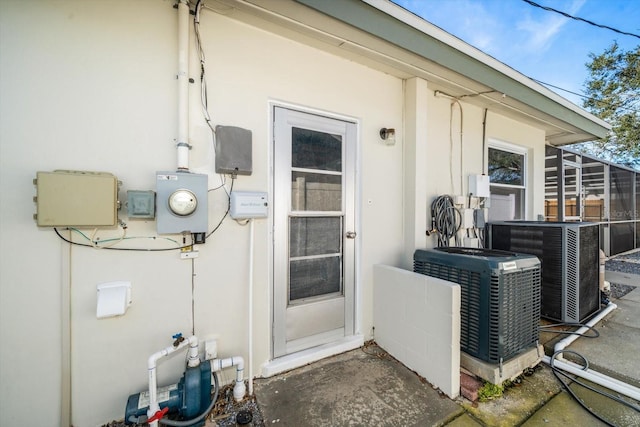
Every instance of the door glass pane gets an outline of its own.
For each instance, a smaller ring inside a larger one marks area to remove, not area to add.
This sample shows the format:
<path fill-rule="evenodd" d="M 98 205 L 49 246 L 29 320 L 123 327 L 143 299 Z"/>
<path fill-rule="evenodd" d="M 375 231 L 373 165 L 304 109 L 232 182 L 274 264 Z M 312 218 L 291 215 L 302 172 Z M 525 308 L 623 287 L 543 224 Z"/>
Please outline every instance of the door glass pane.
<path fill-rule="evenodd" d="M 323 217 L 319 218 L 315 217 L 292 217 L 290 220 L 290 258 L 309 256 L 331 254 L 338 254 L 341 250 L 341 239 L 342 233 L 341 229 L 342 217 Z"/>
<path fill-rule="evenodd" d="M 292 172 L 291 195 L 291 209 L 294 211 L 342 211 L 342 176 L 318 173 L 296 172 Z"/>
<path fill-rule="evenodd" d="M 488 169 L 490 177 L 490 182 L 494 184 L 524 185 L 524 155 L 492 148 L 488 148 Z"/>
<path fill-rule="evenodd" d="M 293 127 L 292 130 L 292 168 L 298 168 L 315 169 L 329 171 L 342 172 L 342 136 Z"/>
<path fill-rule="evenodd" d="M 294 260 L 290 262 L 289 301 L 293 301 L 333 293 L 342 293 L 341 266 L 342 259 L 340 255 L 327 257 L 310 259 Z"/>

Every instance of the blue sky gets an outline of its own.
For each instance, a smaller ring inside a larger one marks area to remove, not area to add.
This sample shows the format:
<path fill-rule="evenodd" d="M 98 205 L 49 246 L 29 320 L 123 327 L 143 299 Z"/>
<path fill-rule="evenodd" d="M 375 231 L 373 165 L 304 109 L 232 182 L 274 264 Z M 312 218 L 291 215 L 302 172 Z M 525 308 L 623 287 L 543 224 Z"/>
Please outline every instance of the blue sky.
<path fill-rule="evenodd" d="M 585 63 L 590 62 L 589 53 L 600 54 L 615 41 L 625 50 L 630 50 L 640 44 L 640 38 L 620 34 L 532 6 L 522 0 L 392 0 L 397 4 L 461 39 L 527 76 L 581 94 L 588 75 Z M 535 3 L 626 32 L 640 34 L 640 0 L 533 0 Z M 578 105 L 582 105 L 580 97 L 550 88 Z"/>

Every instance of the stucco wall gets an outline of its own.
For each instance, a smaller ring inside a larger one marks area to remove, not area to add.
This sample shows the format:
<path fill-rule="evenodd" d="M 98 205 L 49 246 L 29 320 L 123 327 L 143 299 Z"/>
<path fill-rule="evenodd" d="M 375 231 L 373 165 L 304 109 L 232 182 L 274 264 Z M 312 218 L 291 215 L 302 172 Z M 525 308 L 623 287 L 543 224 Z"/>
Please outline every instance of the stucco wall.
<path fill-rule="evenodd" d="M 228 220 L 200 249 L 197 260 L 182 261 L 176 252 L 123 252 L 71 247 L 59 239 L 51 229 L 38 229 L 32 219 L 35 172 L 68 169 L 113 172 L 123 183 L 121 191 L 155 189 L 155 172 L 176 168 L 177 97 L 176 72 L 177 57 L 176 12 L 171 1 L 8 1 L 0 3 L 0 150 L 1 273 L 0 292 L 0 425 L 58 425 L 72 406 L 71 421 L 75 427 L 94 426 L 122 416 L 127 395 L 146 389 L 146 358 L 169 343 L 174 332 L 217 338 L 220 357 L 247 354 L 247 316 L 240 308 L 247 300 L 249 228 Z M 371 336 L 373 264 L 400 265 L 403 261 L 403 164 L 403 81 L 394 77 L 271 34 L 206 10 L 201 20 L 209 86 L 209 110 L 215 124 L 239 126 L 253 131 L 253 175 L 237 179 L 234 190 L 271 191 L 270 102 L 284 102 L 353 118 L 359 122 L 358 201 L 359 244 L 358 271 L 359 333 Z M 271 294 L 270 271 L 271 237 L 268 220 L 258 220 L 255 227 L 254 373 L 270 356 Z M 438 194 L 449 193 L 449 126 L 449 100 L 429 97 L 427 131 L 427 204 Z M 221 181 L 214 171 L 210 135 L 201 115 L 198 84 L 191 85 L 191 171 L 210 174 L 209 187 L 217 187 Z M 490 113 L 487 135 L 538 150 L 529 158 L 534 170 L 544 165 L 543 133 Z M 124 317 L 102 320 L 95 319 L 96 284 L 114 280 L 131 280 L 134 303 Z M 468 172 L 480 173 L 482 109 L 464 104 L 464 183 Z M 182 355 L 160 365 L 159 383 L 175 382 L 182 373 Z M 209 194 L 210 229 L 226 210 L 226 194 L 218 189 Z M 542 211 L 542 192 L 542 167 L 533 177 L 530 212 Z M 155 236 L 154 221 L 128 221 L 128 236 Z M 381 127 L 396 127 L 398 143 L 391 147 L 382 144 L 377 133 Z M 149 248 L 171 245 L 164 240 L 132 239 L 124 246 Z M 118 236 L 117 229 L 99 232 L 100 239 Z M 193 78 L 198 81 L 196 56 L 192 56 Z M 35 405 L 44 423 L 33 423 Z M 64 401 L 70 387 L 71 403 Z"/>

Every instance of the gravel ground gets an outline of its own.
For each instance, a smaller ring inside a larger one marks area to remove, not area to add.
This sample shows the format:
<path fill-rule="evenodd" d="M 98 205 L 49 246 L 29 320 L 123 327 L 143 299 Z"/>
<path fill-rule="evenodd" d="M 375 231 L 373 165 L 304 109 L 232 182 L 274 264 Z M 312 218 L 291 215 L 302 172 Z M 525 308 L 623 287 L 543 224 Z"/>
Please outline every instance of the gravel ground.
<path fill-rule="evenodd" d="M 630 274 L 634 274 L 640 276 L 640 249 L 634 252 L 621 255 L 615 256 L 606 261 L 605 266 L 606 270 Z M 636 288 L 626 284 L 611 283 L 611 297 L 615 299 L 620 298 Z"/>
<path fill-rule="evenodd" d="M 618 255 L 613 257 L 606 261 L 605 266 L 607 270 L 640 275 L 640 250 L 635 252 L 622 255 Z"/>
<path fill-rule="evenodd" d="M 207 419 L 206 427 L 233 427 L 237 426 L 236 417 L 240 411 L 247 411 L 251 413 L 252 417 L 252 421 L 249 425 L 257 427 L 264 427 L 264 423 L 261 411 L 257 404 L 254 397 L 246 397 L 242 402 L 235 402 L 233 395 L 233 385 L 229 384 L 221 388 L 218 399 L 212 411 Z M 127 425 L 123 420 L 117 420 L 103 425 L 102 427 L 147 427 L 148 423 Z"/>

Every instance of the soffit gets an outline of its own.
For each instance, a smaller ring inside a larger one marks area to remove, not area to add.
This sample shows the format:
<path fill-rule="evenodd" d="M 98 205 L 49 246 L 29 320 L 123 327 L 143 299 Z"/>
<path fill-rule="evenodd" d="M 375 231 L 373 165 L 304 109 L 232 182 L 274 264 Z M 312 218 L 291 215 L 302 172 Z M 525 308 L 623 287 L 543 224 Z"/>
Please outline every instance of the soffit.
<path fill-rule="evenodd" d="M 342 0 L 338 2 L 321 0 L 217 0 L 206 2 L 207 8 L 254 26 L 320 49 L 403 79 L 417 77 L 430 81 L 430 87 L 472 104 L 545 130 L 547 142 L 554 146 L 596 139 L 606 135 L 608 125 L 568 101 L 447 33 L 418 18 L 414 26 L 407 24 L 412 18 L 408 12 L 391 3 L 377 0 Z M 366 2 L 377 4 L 376 8 Z M 384 5 L 385 11 L 378 9 Z M 435 33 L 435 37 L 426 32 Z"/>

